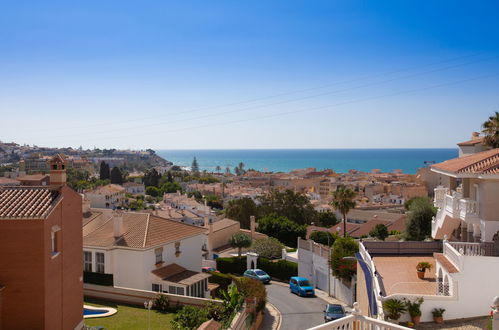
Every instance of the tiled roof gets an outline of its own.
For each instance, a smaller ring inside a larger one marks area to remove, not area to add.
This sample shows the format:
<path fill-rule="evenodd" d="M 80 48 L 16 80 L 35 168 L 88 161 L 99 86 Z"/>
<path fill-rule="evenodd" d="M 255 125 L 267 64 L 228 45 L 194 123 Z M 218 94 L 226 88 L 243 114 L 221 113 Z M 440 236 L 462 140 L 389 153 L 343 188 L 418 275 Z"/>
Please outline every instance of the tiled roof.
<path fill-rule="evenodd" d="M 191 271 L 184 268 L 174 263 L 169 265 L 168 265 L 152 271 L 151 272 L 162 280 L 180 284 L 185 285 L 190 285 L 200 281 L 211 276 L 210 274 Z"/>
<path fill-rule="evenodd" d="M 481 138 L 477 138 L 473 139 L 463 142 L 456 144 L 459 146 L 472 146 L 483 142 L 483 137 L 479 137 Z"/>
<path fill-rule="evenodd" d="M 17 180 L 22 181 L 39 181 L 44 179 L 50 175 L 46 174 L 32 174 L 30 175 L 26 175 L 18 177 Z"/>
<path fill-rule="evenodd" d="M 125 191 L 125 189 L 119 185 L 115 184 L 109 184 L 104 186 L 103 186 L 95 188 L 96 189 L 87 192 L 87 193 L 96 194 L 106 195 L 107 194 L 111 194 L 123 192 Z"/>
<path fill-rule="evenodd" d="M 214 233 L 215 232 L 232 226 L 238 225 L 240 223 L 231 219 L 225 218 L 214 222 L 213 223 L 212 228 Z"/>
<path fill-rule="evenodd" d="M 431 166 L 434 169 L 463 174 L 499 174 L 499 148 L 496 148 L 467 156 L 448 160 Z"/>
<path fill-rule="evenodd" d="M 113 219 L 117 214 L 111 214 L 105 213 L 86 223 L 83 229 L 84 235 L 83 240 L 83 244 L 87 246 L 96 246 L 107 247 L 118 246 L 145 249 L 153 248 L 152 247 L 177 241 L 206 232 L 205 228 L 194 226 L 163 218 L 146 213 L 128 212 L 123 213 L 123 235 L 119 238 L 115 240 L 114 233 Z"/>
<path fill-rule="evenodd" d="M 0 185 L 19 185 L 20 183 L 20 181 L 13 179 L 4 177 L 0 177 Z"/>
<path fill-rule="evenodd" d="M 347 215 L 347 219 L 352 220 L 360 220 L 364 221 L 377 220 L 392 222 L 394 222 L 400 219 L 405 217 L 404 214 L 398 213 L 394 213 L 382 211 L 363 210 L 355 209 L 351 209 Z"/>
<path fill-rule="evenodd" d="M 55 204 L 59 193 L 58 191 L 40 187 L 10 187 L 0 188 L 0 218 L 19 219 L 36 219 L 45 218 Z"/>

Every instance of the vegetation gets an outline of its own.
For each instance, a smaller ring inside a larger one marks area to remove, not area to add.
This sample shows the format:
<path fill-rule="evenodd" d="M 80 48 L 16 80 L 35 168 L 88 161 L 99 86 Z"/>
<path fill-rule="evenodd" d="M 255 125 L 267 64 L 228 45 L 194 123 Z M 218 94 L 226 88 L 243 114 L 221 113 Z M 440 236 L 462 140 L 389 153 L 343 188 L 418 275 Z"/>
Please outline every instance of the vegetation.
<path fill-rule="evenodd" d="M 119 168 L 117 167 L 113 167 L 113 168 L 111 171 L 110 177 L 111 183 L 116 184 L 120 184 L 120 186 L 123 182 L 123 176 Z"/>
<path fill-rule="evenodd" d="M 160 196 L 161 192 L 157 187 L 153 186 L 148 186 L 145 191 L 146 194 L 152 196 L 152 197 L 156 197 Z"/>
<path fill-rule="evenodd" d="M 158 187 L 159 185 L 159 181 L 161 177 L 161 175 L 156 171 L 157 170 L 153 168 L 146 171 L 143 178 L 143 182 L 146 188 L 147 187 L 151 186 Z"/>
<path fill-rule="evenodd" d="M 150 330 L 171 329 L 169 325 L 174 314 L 168 313 L 163 313 L 153 310 L 149 311 L 142 306 L 142 307 L 118 303 L 111 303 L 111 302 L 94 299 L 85 298 L 85 304 L 98 307 L 111 307 L 117 309 L 118 313 L 110 317 L 102 318 L 95 318 L 85 319 L 84 322 L 86 326 L 102 326 L 109 330 L 130 329 L 146 329 L 148 325 L 148 319 L 150 316 Z"/>
<path fill-rule="evenodd" d="M 433 318 L 434 317 L 442 317 L 444 312 L 445 312 L 445 309 L 441 308 L 434 308 L 432 311 Z"/>
<path fill-rule="evenodd" d="M 417 271 L 421 272 L 425 272 L 427 269 L 430 270 L 431 270 L 432 266 L 432 264 L 428 262 L 426 262 L 422 261 L 424 262 L 419 262 L 416 267 Z"/>
<path fill-rule="evenodd" d="M 370 236 L 378 238 L 380 240 L 384 241 L 389 235 L 387 227 L 383 224 L 377 224 L 369 233 Z"/>
<path fill-rule="evenodd" d="M 499 148 L 499 112 L 496 111 L 493 115 L 488 118 L 488 120 L 483 123 L 482 126 L 483 129 L 482 132 L 484 135 L 484 143 L 492 148 Z"/>
<path fill-rule="evenodd" d="M 200 308 L 191 306 L 183 306 L 173 317 L 173 318 L 170 322 L 172 329 L 181 330 L 192 330 L 196 329 L 203 323 L 208 320 L 208 310 L 204 308 Z"/>
<path fill-rule="evenodd" d="M 350 281 L 352 276 L 356 273 L 356 261 L 352 260 L 343 260 L 344 257 L 354 256 L 359 249 L 358 243 L 350 237 L 341 237 L 336 239 L 333 245 L 331 256 L 331 266 L 333 273 L 333 275 L 343 280 Z"/>
<path fill-rule="evenodd" d="M 298 275 L 298 267 L 297 263 L 292 262 L 285 260 L 280 260 L 272 261 L 265 258 L 258 258 L 257 265 L 258 268 L 261 269 L 267 273 L 272 277 L 284 281 L 289 281 L 290 277 Z"/>
<path fill-rule="evenodd" d="M 312 232 L 309 238 L 315 242 L 324 245 L 328 246 L 332 246 L 337 238 L 339 237 L 336 233 L 332 234 L 330 232 L 326 231 L 315 231 L 313 232 Z"/>
<path fill-rule="evenodd" d="M 225 215 L 226 217 L 240 222 L 241 228 L 246 229 L 250 229 L 250 216 L 257 216 L 258 214 L 257 206 L 253 200 L 249 196 L 241 199 L 229 201 L 225 208 Z"/>
<path fill-rule="evenodd" d="M 246 257 L 230 257 L 226 258 L 218 258 L 216 259 L 217 269 L 218 270 L 222 273 L 235 274 L 242 274 L 246 269 Z"/>
<path fill-rule="evenodd" d="M 174 193 L 178 191 L 182 191 L 182 189 L 180 185 L 178 183 L 174 182 L 165 182 L 161 187 L 161 191 L 164 193 Z"/>
<path fill-rule="evenodd" d="M 275 238 L 270 237 L 268 238 L 263 238 L 254 240 L 251 247 L 259 256 L 270 259 L 280 259 L 282 256 L 282 250 L 285 246 Z"/>
<path fill-rule="evenodd" d="M 250 247 L 252 242 L 251 237 L 243 233 L 237 233 L 232 235 L 229 239 L 229 244 L 233 247 L 238 249 L 238 255 L 240 258 L 242 248 L 246 248 Z"/>
<path fill-rule="evenodd" d="M 271 214 L 263 218 L 258 221 L 258 231 L 267 235 L 275 238 L 286 245 L 286 246 L 295 247 L 297 246 L 297 238 L 300 237 L 305 238 L 306 234 L 306 225 L 300 225 L 294 222 L 283 216 L 279 216 L 275 214 Z"/>
<path fill-rule="evenodd" d="M 102 160 L 100 164 L 99 179 L 101 180 L 105 180 L 110 179 L 110 168 L 108 164 L 103 161 Z"/>
<path fill-rule="evenodd" d="M 405 312 L 407 308 L 406 304 L 401 300 L 397 299 L 389 299 L 383 302 L 383 308 L 388 317 L 389 318 L 393 320 L 397 320 L 400 318 L 401 314 Z"/>
<path fill-rule="evenodd" d="M 414 317 L 421 316 L 421 306 L 424 301 L 424 299 L 425 298 L 421 297 L 414 300 L 415 301 L 407 300 L 406 302 L 406 306 L 407 310 L 411 317 Z"/>
<path fill-rule="evenodd" d="M 240 176 L 245 174 L 247 172 L 244 169 L 245 164 L 241 162 L 240 162 L 237 167 L 234 168 L 234 171 L 237 176 Z"/>
<path fill-rule="evenodd" d="M 159 311 L 163 313 L 167 313 L 169 311 L 170 305 L 169 306 L 169 301 L 166 295 L 162 294 L 158 294 L 154 301 L 154 308 Z"/>
<path fill-rule="evenodd" d="M 200 174 L 199 173 L 199 167 L 196 157 L 194 157 L 191 165 L 191 171 L 196 175 Z"/>
<path fill-rule="evenodd" d="M 347 215 L 350 210 L 354 208 L 356 204 L 354 200 L 356 193 L 352 190 L 343 186 L 339 186 L 336 191 L 333 192 L 333 199 L 331 203 L 332 206 L 341 213 L 343 217 L 343 222 L 344 230 L 343 232 L 345 238 L 347 234 L 346 225 Z"/>
<path fill-rule="evenodd" d="M 406 229 L 405 234 L 407 240 L 421 241 L 431 236 L 431 222 L 433 218 L 436 214 L 436 208 L 432 204 L 429 198 L 416 198 L 409 201 L 408 209 L 409 209 L 406 225 Z"/>
<path fill-rule="evenodd" d="M 262 311 L 265 307 L 266 301 L 266 290 L 264 285 L 259 281 L 252 279 L 244 277 L 240 277 L 235 280 L 235 283 L 240 293 L 246 298 L 256 298 L 256 311 L 258 312 Z"/>

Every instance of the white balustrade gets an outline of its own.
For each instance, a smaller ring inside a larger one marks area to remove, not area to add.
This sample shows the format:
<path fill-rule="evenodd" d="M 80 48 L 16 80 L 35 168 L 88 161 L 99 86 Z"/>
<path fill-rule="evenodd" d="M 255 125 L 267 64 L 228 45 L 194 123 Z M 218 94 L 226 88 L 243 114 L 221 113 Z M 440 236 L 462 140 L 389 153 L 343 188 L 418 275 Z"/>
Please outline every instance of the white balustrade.
<path fill-rule="evenodd" d="M 442 208 L 443 206 L 445 195 L 448 194 L 449 189 L 441 186 L 439 186 L 434 189 L 434 205 L 439 208 Z"/>
<path fill-rule="evenodd" d="M 460 199 L 459 204 L 460 214 L 460 218 L 464 220 L 468 217 L 471 216 L 477 216 L 478 214 L 478 205 L 477 201 L 467 198 L 462 198 L 464 199 Z"/>
<path fill-rule="evenodd" d="M 459 254 L 466 256 L 484 256 L 486 251 L 482 248 L 480 243 L 457 242 L 450 242 L 450 244 L 455 250 L 459 252 Z"/>
<path fill-rule="evenodd" d="M 355 329 L 370 330 L 380 330 L 403 329 L 411 329 L 397 324 L 379 320 L 364 316 L 355 314 L 337 320 L 326 323 L 316 327 L 311 328 L 308 330 L 351 330 Z"/>
<path fill-rule="evenodd" d="M 460 270 L 462 269 L 462 255 L 448 242 L 444 242 L 443 247 L 443 252 L 446 257 Z"/>

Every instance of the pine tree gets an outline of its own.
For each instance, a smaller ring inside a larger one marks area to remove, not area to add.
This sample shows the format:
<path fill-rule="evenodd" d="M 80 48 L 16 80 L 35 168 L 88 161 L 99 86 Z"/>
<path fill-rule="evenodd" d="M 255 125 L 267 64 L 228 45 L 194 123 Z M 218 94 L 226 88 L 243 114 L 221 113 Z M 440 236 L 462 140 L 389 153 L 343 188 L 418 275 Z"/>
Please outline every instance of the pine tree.
<path fill-rule="evenodd" d="M 122 184 L 123 182 L 123 177 L 121 172 L 119 168 L 117 167 L 113 167 L 113 168 L 111 171 L 110 180 L 111 178 L 111 183 L 116 184 Z"/>
<path fill-rule="evenodd" d="M 105 180 L 110 178 L 110 176 L 109 165 L 107 164 L 103 161 L 101 161 L 100 166 L 100 180 Z"/>
<path fill-rule="evenodd" d="M 191 169 L 191 171 L 195 174 L 199 174 L 199 166 L 196 158 L 195 156 L 192 162 Z"/>

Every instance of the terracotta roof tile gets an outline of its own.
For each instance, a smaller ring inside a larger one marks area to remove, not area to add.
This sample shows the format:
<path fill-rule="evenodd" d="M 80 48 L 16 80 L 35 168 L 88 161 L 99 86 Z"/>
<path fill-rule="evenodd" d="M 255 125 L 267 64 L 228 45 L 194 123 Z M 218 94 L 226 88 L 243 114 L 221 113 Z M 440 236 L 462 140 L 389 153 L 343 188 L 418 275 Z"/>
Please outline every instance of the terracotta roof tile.
<path fill-rule="evenodd" d="M 499 174 L 499 148 L 496 148 L 467 156 L 448 160 L 431 166 L 434 169 L 463 174 Z"/>
<path fill-rule="evenodd" d="M 56 203 L 59 193 L 57 190 L 50 190 L 49 188 L 35 187 L 10 187 L 0 188 L 0 218 L 19 219 L 36 219 L 45 218 Z"/>
<path fill-rule="evenodd" d="M 449 260 L 444 254 L 440 253 L 433 253 L 435 260 L 439 262 L 449 273 L 456 273 L 460 271 L 449 261 Z"/>
<path fill-rule="evenodd" d="M 152 271 L 151 272 L 162 280 L 177 283 L 184 285 L 190 285 L 200 281 L 211 276 L 210 274 L 191 271 L 184 268 L 174 263 Z"/>
<path fill-rule="evenodd" d="M 456 144 L 459 146 L 472 146 L 483 142 L 483 137 L 479 137 L 481 138 L 477 138 L 473 139 L 463 142 Z"/>
<path fill-rule="evenodd" d="M 95 188 L 96 189 L 87 192 L 87 193 L 96 194 L 104 194 L 102 195 L 118 193 L 123 192 L 124 194 L 125 190 L 126 189 L 121 186 L 116 184 L 109 184 L 104 186 L 103 186 Z"/>

